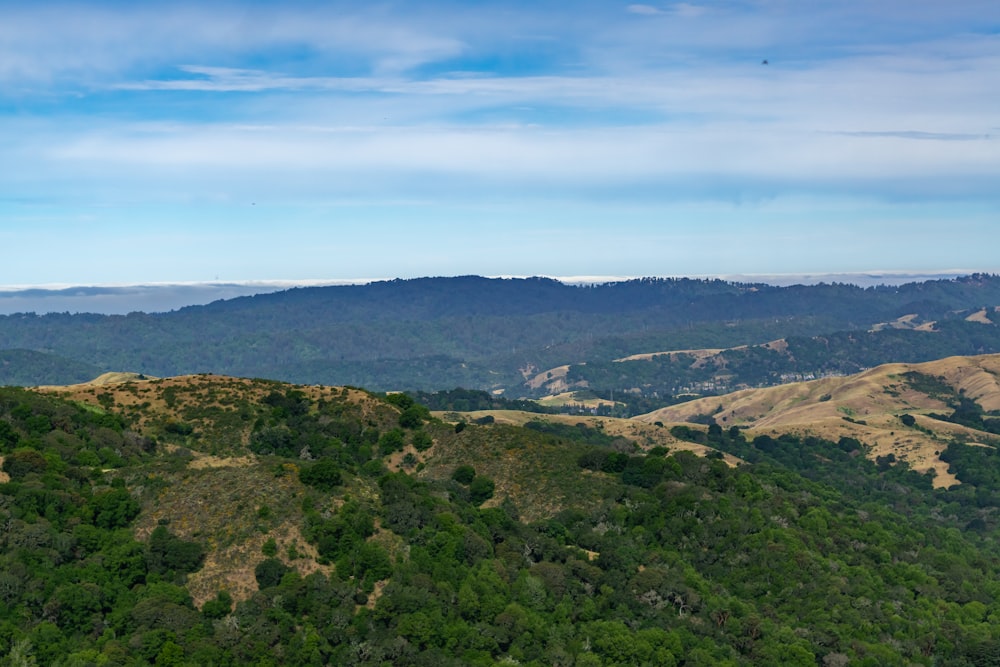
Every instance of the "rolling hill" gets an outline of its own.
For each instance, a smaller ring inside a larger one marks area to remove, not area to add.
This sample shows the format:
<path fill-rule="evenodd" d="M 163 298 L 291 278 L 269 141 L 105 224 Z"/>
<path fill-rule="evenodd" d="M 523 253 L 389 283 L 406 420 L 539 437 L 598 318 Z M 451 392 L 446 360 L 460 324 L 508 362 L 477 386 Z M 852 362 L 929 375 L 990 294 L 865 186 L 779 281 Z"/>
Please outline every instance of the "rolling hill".
<path fill-rule="evenodd" d="M 671 406 L 637 417 L 637 421 L 672 423 L 716 423 L 726 428 L 735 426 L 753 433 L 794 433 L 811 435 L 835 441 L 843 437 L 854 438 L 871 445 L 870 456 L 875 457 L 891 454 L 920 471 L 935 470 L 935 486 L 946 486 L 958 482 L 938 455 L 956 438 L 975 443 L 997 443 L 996 435 L 968 425 L 945 421 L 933 416 L 952 412 L 963 399 L 974 401 L 986 414 L 997 414 L 1000 409 L 1000 355 L 983 355 L 972 357 L 954 357 L 918 364 L 886 364 L 853 376 L 829 378 L 765 388 L 751 389 Z M 903 415 L 911 415 L 913 421 L 908 425 L 902 421 Z"/>
<path fill-rule="evenodd" d="M 998 360 L 993 356 L 885 367 L 860 376 L 708 399 L 631 420 L 504 411 L 431 413 L 404 394 L 374 394 L 360 389 L 208 375 L 155 378 L 126 373 L 103 376 L 94 382 L 31 390 L 0 388 L 0 654 L 14 664 L 162 664 L 529 665 L 985 664 L 1000 652 L 990 620 L 1000 613 L 1000 464 L 991 440 Z M 899 422 L 896 432 L 935 437 L 958 484 L 942 485 L 863 439 L 884 417 Z M 831 421 L 829 439 L 801 431 L 801 420 Z"/>

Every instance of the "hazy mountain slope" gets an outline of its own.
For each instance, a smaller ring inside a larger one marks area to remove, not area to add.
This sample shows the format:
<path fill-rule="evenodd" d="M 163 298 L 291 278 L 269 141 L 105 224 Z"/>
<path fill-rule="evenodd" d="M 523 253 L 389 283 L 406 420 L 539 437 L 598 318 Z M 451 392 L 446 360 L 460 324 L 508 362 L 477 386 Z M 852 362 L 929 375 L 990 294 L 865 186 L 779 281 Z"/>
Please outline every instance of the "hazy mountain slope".
<path fill-rule="evenodd" d="M 955 311 L 1000 303 L 1000 278 L 979 275 L 903 286 L 864 289 L 846 285 L 777 287 L 728 283 L 718 280 L 646 279 L 592 286 L 570 286 L 546 279 L 430 278 L 363 285 L 308 288 L 235 299 L 153 315 L 140 313 L 118 316 L 53 314 L 0 316 L 0 346 L 52 353 L 108 370 L 129 369 L 157 377 L 206 372 L 324 384 L 358 384 L 378 389 L 441 389 L 459 385 L 520 391 L 527 375 L 559 365 L 584 362 L 603 363 L 632 354 L 662 350 L 751 345 L 793 335 L 807 338 L 836 331 L 859 331 L 912 314 L 922 321 L 956 318 Z M 590 384 L 609 389 L 621 389 L 611 378 Z"/>
<path fill-rule="evenodd" d="M 746 387 L 763 386 L 830 375 L 848 375 L 887 362 L 921 362 L 948 356 L 990 353 L 1000 350 L 1000 326 L 988 320 L 966 318 L 967 313 L 980 311 L 959 311 L 930 327 L 910 328 L 881 328 L 869 331 L 840 331 L 811 336 L 791 336 L 755 345 L 743 345 L 727 349 L 683 350 L 638 354 L 612 361 L 589 361 L 584 364 L 569 365 L 552 383 L 552 392 L 574 387 L 589 387 L 603 390 L 616 389 L 621 397 L 625 391 L 664 395 L 683 393 L 720 393 Z M 550 383 L 543 372 L 536 381 L 538 388 L 547 388 Z"/>
<path fill-rule="evenodd" d="M 68 384 L 86 381 L 100 373 L 101 369 L 95 365 L 33 350 L 23 349 L 0 349 L 0 385 L 30 386 L 44 384 Z"/>

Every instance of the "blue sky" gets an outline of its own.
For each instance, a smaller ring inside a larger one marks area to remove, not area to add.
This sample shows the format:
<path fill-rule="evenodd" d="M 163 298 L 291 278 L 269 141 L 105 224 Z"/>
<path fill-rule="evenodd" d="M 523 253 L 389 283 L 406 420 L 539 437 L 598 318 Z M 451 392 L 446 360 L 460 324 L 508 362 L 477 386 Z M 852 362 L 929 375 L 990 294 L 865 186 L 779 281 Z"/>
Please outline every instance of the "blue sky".
<path fill-rule="evenodd" d="M 0 42 L 0 285 L 386 278 L 460 274 L 586 276 L 779 274 L 882 271 L 1000 271 L 1000 6 L 996 1 L 782 0 L 644 4 L 584 2 L 212 2 L 1 3 Z"/>

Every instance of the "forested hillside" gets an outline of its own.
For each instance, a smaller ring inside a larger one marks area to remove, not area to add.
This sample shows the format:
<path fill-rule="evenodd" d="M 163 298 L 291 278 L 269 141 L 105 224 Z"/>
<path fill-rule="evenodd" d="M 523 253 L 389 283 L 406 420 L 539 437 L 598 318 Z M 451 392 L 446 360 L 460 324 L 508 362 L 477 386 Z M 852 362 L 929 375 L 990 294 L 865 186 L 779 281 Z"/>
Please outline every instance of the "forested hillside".
<path fill-rule="evenodd" d="M 885 361 L 918 361 L 950 355 L 1000 351 L 1000 335 L 989 314 L 1000 301 L 1000 277 L 976 275 L 963 278 L 866 289 L 848 285 L 778 287 L 692 279 L 645 279 L 591 286 L 571 286 L 547 279 L 426 278 L 347 286 L 307 288 L 235 299 L 158 314 L 133 313 L 125 316 L 20 314 L 0 317 L 0 349 L 19 349 L 48 354 L 103 371 L 124 370 L 159 376 L 211 372 L 305 383 L 346 384 L 381 389 L 437 390 L 458 387 L 504 391 L 514 397 L 531 393 L 524 383 L 532 374 L 565 364 L 575 364 L 572 378 L 600 391 L 634 390 L 647 395 L 673 393 L 681 386 L 721 381 L 728 387 L 776 382 L 787 373 L 847 372 Z M 785 356 L 761 352 L 760 348 L 731 352 L 719 362 L 727 369 L 722 379 L 714 367 L 693 370 L 681 364 L 611 364 L 616 359 L 642 353 L 755 345 L 784 338 L 797 353 Z M 41 384 L 53 381 L 49 372 L 31 378 L 23 365 L 0 379 L 9 384 Z M 926 323 L 929 330 L 864 332 L 902 319 L 909 323 Z M 76 369 L 67 366 L 63 382 L 76 381 Z M 965 321 L 967 315 L 989 306 L 977 321 Z"/>
<path fill-rule="evenodd" d="M 439 421 L 405 395 L 377 396 L 360 390 L 199 376 L 48 390 L 50 394 L 0 389 L 0 654 L 8 664 L 95 665 L 496 665 L 988 665 L 1000 659 L 994 621 L 1000 613 L 1000 546 L 997 542 L 1000 466 L 994 442 L 950 442 L 944 454 L 961 483 L 944 490 L 897 460 L 869 458 L 869 445 L 856 439 L 750 436 L 737 426 L 648 425 L 701 443 L 709 457 L 604 432 L 602 428 L 535 414 L 534 427 Z M 966 401 L 934 418 L 988 427 L 993 422 L 978 403 Z"/>
<path fill-rule="evenodd" d="M 618 390 L 619 399 L 629 401 L 628 392 L 659 395 L 723 393 L 746 387 L 759 387 L 829 376 L 845 376 L 888 362 L 920 362 L 950 356 L 985 354 L 1000 351 L 1000 325 L 992 322 L 968 321 L 958 317 L 934 322 L 933 328 L 921 330 L 888 328 L 875 331 L 842 331 L 816 336 L 793 336 L 764 344 L 726 349 L 706 355 L 699 351 L 655 354 L 645 359 L 614 361 L 593 361 L 571 365 L 564 378 L 568 387 L 590 387 L 606 398 L 610 390 Z"/>
<path fill-rule="evenodd" d="M 0 349 L 0 385 L 30 386 L 37 385 L 79 383 L 90 381 L 104 371 L 98 366 L 32 350 L 18 349 Z"/>

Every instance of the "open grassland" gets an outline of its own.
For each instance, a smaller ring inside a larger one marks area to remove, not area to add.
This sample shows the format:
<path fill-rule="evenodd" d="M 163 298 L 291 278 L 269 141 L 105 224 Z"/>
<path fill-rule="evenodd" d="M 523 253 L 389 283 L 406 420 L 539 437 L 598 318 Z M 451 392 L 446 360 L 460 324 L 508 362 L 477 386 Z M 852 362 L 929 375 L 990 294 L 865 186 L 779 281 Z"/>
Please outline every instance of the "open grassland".
<path fill-rule="evenodd" d="M 948 486 L 958 482 L 947 471 L 948 465 L 938 458 L 953 437 L 974 443 L 993 439 L 990 435 L 967 427 L 927 418 L 928 413 L 949 413 L 949 397 L 964 396 L 976 401 L 986 411 L 1000 410 L 1000 355 L 984 355 L 973 357 L 955 357 L 919 364 L 887 364 L 850 377 L 830 378 L 766 388 L 745 390 L 721 396 L 704 398 L 658 410 L 634 419 L 648 423 L 703 422 L 708 416 L 724 427 L 739 426 L 754 434 L 794 433 L 809 434 L 835 441 L 844 436 L 856 438 L 871 446 L 871 457 L 894 454 L 920 471 L 935 470 L 935 486 Z M 906 373 L 916 373 L 937 378 L 952 391 L 948 397 L 922 390 L 908 381 Z M 906 427 L 898 417 L 911 414 L 917 420 L 913 427 Z"/>

